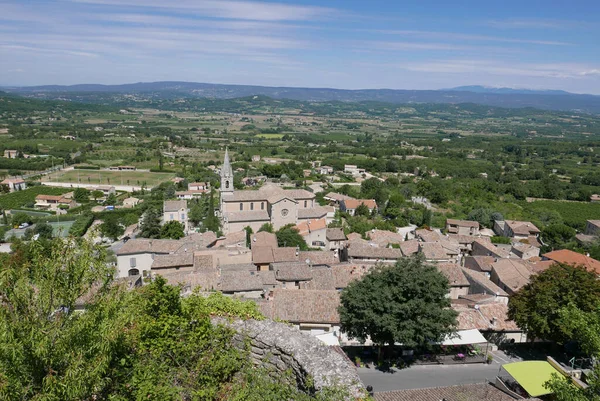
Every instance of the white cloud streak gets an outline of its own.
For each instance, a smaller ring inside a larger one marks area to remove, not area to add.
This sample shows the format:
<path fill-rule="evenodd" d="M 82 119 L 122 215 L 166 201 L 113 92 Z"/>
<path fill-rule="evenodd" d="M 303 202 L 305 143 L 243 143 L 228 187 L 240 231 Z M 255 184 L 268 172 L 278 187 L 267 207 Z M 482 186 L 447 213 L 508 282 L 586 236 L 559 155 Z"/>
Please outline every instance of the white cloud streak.
<path fill-rule="evenodd" d="M 330 8 L 322 7 L 290 5 L 286 4 L 251 1 L 207 0 L 179 0 L 175 1 L 153 0 L 67 0 L 78 3 L 96 4 L 114 6 L 147 7 L 155 9 L 184 10 L 215 18 L 221 18 L 247 20 L 274 21 L 301 21 L 317 19 L 322 19 L 333 14 L 335 10 Z"/>
<path fill-rule="evenodd" d="M 392 35 L 407 36 L 426 39 L 472 41 L 495 42 L 528 44 L 562 46 L 571 45 L 570 43 L 555 41 L 523 39 L 508 38 L 484 35 L 466 34 L 450 32 L 422 31 L 418 30 L 377 30 L 376 32 Z"/>

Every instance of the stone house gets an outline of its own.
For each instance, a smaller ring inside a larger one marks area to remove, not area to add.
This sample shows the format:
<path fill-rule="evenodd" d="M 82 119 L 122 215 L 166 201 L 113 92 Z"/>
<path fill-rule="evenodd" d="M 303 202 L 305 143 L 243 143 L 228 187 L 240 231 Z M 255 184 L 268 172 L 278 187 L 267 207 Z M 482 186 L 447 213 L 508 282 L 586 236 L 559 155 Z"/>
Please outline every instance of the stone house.
<path fill-rule="evenodd" d="M 346 248 L 346 244 L 347 238 L 342 228 L 326 228 L 326 238 L 328 245 L 328 250 L 336 250 L 340 251 Z"/>
<path fill-rule="evenodd" d="M 299 233 L 304 239 L 306 243 L 309 247 L 324 249 L 328 249 L 328 243 L 326 234 L 327 232 L 327 223 L 325 218 L 303 221 L 297 224 L 296 227 Z"/>
<path fill-rule="evenodd" d="M 345 195 L 333 192 L 330 192 L 325 195 L 324 195 L 323 199 L 327 201 L 330 205 L 335 206 L 339 206 L 340 202 L 346 200 L 352 200 L 356 199 L 346 195 Z"/>
<path fill-rule="evenodd" d="M 532 273 L 524 261 L 516 259 L 502 259 L 492 264 L 492 269 L 490 276 L 491 281 L 496 284 L 510 295 L 515 293 L 524 286 L 529 283 Z"/>
<path fill-rule="evenodd" d="M 478 239 L 473 242 L 472 247 L 472 256 L 489 256 L 493 257 L 497 259 L 507 258 L 511 255 L 508 252 L 498 247 L 492 243 L 488 240 L 482 239 Z"/>
<path fill-rule="evenodd" d="M 15 159 L 18 157 L 18 151 L 16 150 L 4 150 L 4 158 Z"/>
<path fill-rule="evenodd" d="M 76 202 L 65 194 L 66 195 L 37 195 L 35 199 L 35 208 L 42 209 L 51 210 L 55 211 L 63 207 L 70 208 L 76 207 Z"/>
<path fill-rule="evenodd" d="M 539 257 L 540 249 L 531 245 L 519 242 L 512 243 L 511 253 L 524 260 L 528 260 L 534 258 Z"/>
<path fill-rule="evenodd" d="M 403 256 L 401 249 L 395 248 L 384 248 L 369 244 L 365 245 L 359 242 L 348 242 L 347 255 L 348 260 L 350 263 L 371 262 L 394 263 Z"/>
<path fill-rule="evenodd" d="M 508 303 L 508 293 L 502 289 L 489 279 L 488 275 L 483 272 L 467 269 L 463 267 L 462 271 L 465 277 L 469 282 L 469 295 L 476 294 L 490 295 L 494 297 L 494 302 L 504 303 Z"/>
<path fill-rule="evenodd" d="M 210 183 L 208 182 L 196 182 L 192 183 L 188 183 L 188 191 L 198 191 L 204 193 L 209 191 L 210 189 Z"/>
<path fill-rule="evenodd" d="M 447 219 L 446 224 L 446 230 L 448 233 L 455 234 L 476 236 L 479 235 L 479 228 L 480 226 L 478 222 L 472 221 L 451 219 Z"/>
<path fill-rule="evenodd" d="M 375 199 L 345 199 L 340 202 L 340 211 L 348 213 L 352 216 L 354 216 L 356 210 L 360 205 L 364 205 L 368 208 L 370 213 L 377 209 L 377 205 Z"/>
<path fill-rule="evenodd" d="M 488 303 L 484 304 L 472 303 L 465 305 L 453 305 L 453 309 L 458 313 L 457 321 L 458 325 L 457 330 L 466 330 L 475 329 L 479 330 L 488 341 L 496 344 L 509 343 L 526 343 L 527 337 L 523 330 L 518 327 L 516 323 L 508 318 L 508 306 L 503 303 Z"/>
<path fill-rule="evenodd" d="M 164 201 L 163 206 L 163 216 L 162 223 L 164 224 L 170 221 L 177 221 L 183 224 L 185 233 L 189 232 L 188 213 L 187 200 L 178 200 L 176 201 Z"/>
<path fill-rule="evenodd" d="M 19 178 L 8 178 L 3 180 L 0 184 L 8 186 L 9 192 L 14 192 L 22 190 L 27 189 L 27 187 L 26 183 L 23 179 Z"/>
<path fill-rule="evenodd" d="M 469 294 L 469 290 L 470 284 L 462 271 L 461 267 L 454 263 L 441 263 L 436 265 L 437 269 L 448 279 L 450 288 L 449 290 L 448 297 L 451 299 L 457 299 L 461 296 Z"/>
<path fill-rule="evenodd" d="M 504 220 L 506 221 L 494 221 L 494 230 L 498 235 L 518 239 L 527 239 L 531 236 L 538 238 L 540 231 L 533 223 L 524 221 Z"/>
<path fill-rule="evenodd" d="M 133 197 L 129 197 L 123 200 L 123 207 L 126 208 L 133 208 L 137 206 L 141 201 L 140 199 Z"/>
<path fill-rule="evenodd" d="M 274 289 L 267 297 L 265 301 L 258 303 L 262 313 L 269 319 L 278 319 L 286 321 L 303 331 L 307 331 L 314 335 L 329 333 L 333 333 L 339 336 L 340 332 L 340 320 L 337 309 L 340 304 L 339 292 L 334 290 L 304 290 Z"/>
<path fill-rule="evenodd" d="M 321 166 L 317 168 L 316 169 L 319 175 L 332 175 L 334 172 L 334 168 L 330 166 Z"/>
<path fill-rule="evenodd" d="M 275 279 L 283 284 L 283 288 L 290 289 L 300 289 L 300 283 L 303 282 L 312 280 L 312 273 L 309 265 L 303 261 L 298 261 L 296 262 L 279 262 L 271 263 L 270 270 L 275 271 Z"/>
<path fill-rule="evenodd" d="M 600 220 L 587 220 L 585 230 L 585 234 L 587 235 L 596 236 L 600 235 Z"/>
<path fill-rule="evenodd" d="M 141 239 L 133 239 L 128 241 L 116 252 L 117 260 L 117 278 L 139 275 L 147 276 L 150 272 L 156 255 L 167 255 L 172 256 L 183 244 L 179 241 L 175 240 Z"/>

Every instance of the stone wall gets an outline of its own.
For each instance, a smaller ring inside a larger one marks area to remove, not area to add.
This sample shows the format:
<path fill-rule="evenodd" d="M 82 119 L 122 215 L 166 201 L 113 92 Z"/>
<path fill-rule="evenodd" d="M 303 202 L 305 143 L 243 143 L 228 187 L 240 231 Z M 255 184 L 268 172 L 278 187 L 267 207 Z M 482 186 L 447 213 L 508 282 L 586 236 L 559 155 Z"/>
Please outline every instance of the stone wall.
<path fill-rule="evenodd" d="M 318 392 L 323 388 L 337 385 L 349 390 L 350 394 L 357 399 L 365 395 L 364 387 L 357 373 L 355 368 L 345 356 L 323 343 L 318 339 L 293 327 L 269 320 L 260 321 L 252 320 L 243 321 L 239 320 L 231 321 L 220 318 L 214 318 L 213 324 L 223 324 L 234 329 L 237 333 L 233 340 L 235 346 L 249 351 L 252 361 L 257 365 L 264 367 L 273 374 L 283 376 L 285 372 L 290 371 L 297 387 L 304 392 L 311 394 Z"/>

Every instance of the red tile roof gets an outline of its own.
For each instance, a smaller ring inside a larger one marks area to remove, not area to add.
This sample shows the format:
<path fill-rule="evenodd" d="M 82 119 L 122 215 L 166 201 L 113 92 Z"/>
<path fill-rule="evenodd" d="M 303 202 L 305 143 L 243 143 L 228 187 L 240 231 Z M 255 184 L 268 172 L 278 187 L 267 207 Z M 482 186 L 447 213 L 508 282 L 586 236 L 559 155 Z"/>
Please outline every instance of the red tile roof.
<path fill-rule="evenodd" d="M 546 259 L 552 260 L 556 262 L 561 263 L 567 264 L 575 266 L 584 266 L 588 270 L 593 271 L 600 275 L 600 262 L 588 256 L 569 250 L 559 250 L 550 252 L 543 255 L 542 256 Z"/>

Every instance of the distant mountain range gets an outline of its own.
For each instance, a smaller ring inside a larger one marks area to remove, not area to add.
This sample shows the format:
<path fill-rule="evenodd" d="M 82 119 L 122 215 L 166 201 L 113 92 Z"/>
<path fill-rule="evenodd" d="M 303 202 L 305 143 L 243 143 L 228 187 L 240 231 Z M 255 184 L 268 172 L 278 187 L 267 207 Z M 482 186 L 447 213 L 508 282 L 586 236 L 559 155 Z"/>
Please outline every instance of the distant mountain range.
<path fill-rule="evenodd" d="M 237 98 L 258 95 L 262 95 L 277 99 L 289 99 L 303 101 L 342 101 L 347 102 L 376 101 L 400 104 L 413 103 L 471 103 L 501 107 L 514 108 L 530 107 L 549 110 L 561 110 L 587 113 L 600 114 L 600 96 L 576 94 L 563 91 L 551 90 L 544 91 L 506 88 L 491 88 L 480 86 L 465 86 L 442 90 L 409 90 L 375 89 L 349 90 L 326 88 L 305 88 L 256 86 L 164 81 L 166 82 L 137 83 L 118 85 L 85 84 L 66 86 L 55 85 L 24 87 L 6 87 L 1 89 L 24 96 L 46 99 L 62 99 L 95 103 L 100 95 L 105 101 L 107 96 L 134 95 L 155 99 L 171 99 L 185 97 L 201 97 L 223 99 Z"/>

